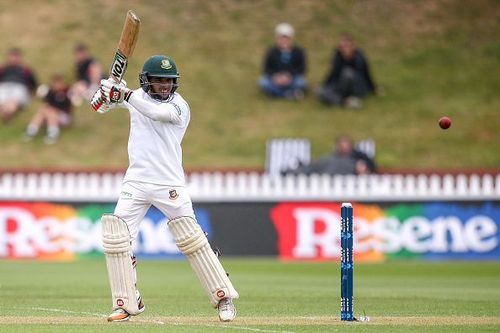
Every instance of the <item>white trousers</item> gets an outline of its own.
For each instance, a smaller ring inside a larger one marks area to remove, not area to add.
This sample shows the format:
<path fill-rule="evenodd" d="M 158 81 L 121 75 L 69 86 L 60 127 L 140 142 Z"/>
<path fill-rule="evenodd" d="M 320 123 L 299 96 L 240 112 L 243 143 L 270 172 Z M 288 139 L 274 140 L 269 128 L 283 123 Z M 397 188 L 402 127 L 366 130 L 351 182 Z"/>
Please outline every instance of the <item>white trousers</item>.
<path fill-rule="evenodd" d="M 30 101 L 30 94 L 28 88 L 23 84 L 15 82 L 2 82 L 0 85 L 0 104 L 3 104 L 12 101 L 16 102 L 22 105 L 22 106 L 26 106 Z"/>
<path fill-rule="evenodd" d="M 151 206 L 152 205 L 158 209 L 170 220 L 182 216 L 195 217 L 191 199 L 185 187 L 174 187 L 128 180 L 123 183 L 119 199 L 114 212 L 115 215 L 121 218 L 127 223 L 131 237 L 133 243 L 138 234 L 140 223 Z"/>

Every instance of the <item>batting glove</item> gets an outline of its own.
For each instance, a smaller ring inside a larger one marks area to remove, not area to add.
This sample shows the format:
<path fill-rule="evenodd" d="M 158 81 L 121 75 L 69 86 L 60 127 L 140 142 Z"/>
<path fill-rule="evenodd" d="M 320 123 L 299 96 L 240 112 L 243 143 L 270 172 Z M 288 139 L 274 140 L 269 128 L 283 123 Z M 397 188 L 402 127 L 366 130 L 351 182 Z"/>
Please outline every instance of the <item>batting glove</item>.
<path fill-rule="evenodd" d="M 127 88 L 125 81 L 123 79 L 120 83 L 116 83 L 113 79 L 109 78 L 105 80 L 101 80 L 101 93 L 104 97 L 108 103 L 121 103 L 124 101 L 128 101 L 133 91 Z"/>
<path fill-rule="evenodd" d="M 108 104 L 102 94 L 101 90 L 97 90 L 92 97 L 91 102 L 91 106 L 94 111 L 102 114 L 110 111 L 112 107 Z"/>

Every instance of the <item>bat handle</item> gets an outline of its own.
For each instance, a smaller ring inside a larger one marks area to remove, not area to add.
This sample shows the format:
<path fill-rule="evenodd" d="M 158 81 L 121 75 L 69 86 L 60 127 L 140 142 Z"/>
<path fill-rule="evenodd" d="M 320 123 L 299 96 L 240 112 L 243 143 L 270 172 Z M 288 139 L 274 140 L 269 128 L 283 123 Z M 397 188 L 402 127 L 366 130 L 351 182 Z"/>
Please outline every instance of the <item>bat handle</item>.
<path fill-rule="evenodd" d="M 113 79 L 115 82 L 115 83 L 119 84 L 122 80 L 122 78 L 113 76 L 112 74 L 109 78 Z"/>

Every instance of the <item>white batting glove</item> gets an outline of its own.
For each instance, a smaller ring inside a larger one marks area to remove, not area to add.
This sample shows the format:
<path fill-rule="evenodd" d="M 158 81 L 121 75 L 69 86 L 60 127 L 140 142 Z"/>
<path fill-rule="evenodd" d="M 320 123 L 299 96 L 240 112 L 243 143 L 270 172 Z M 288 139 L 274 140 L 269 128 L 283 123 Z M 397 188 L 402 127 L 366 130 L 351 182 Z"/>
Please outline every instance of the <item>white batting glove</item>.
<path fill-rule="evenodd" d="M 128 89 L 124 80 L 123 79 L 120 83 L 116 83 L 113 79 L 109 78 L 105 80 L 101 80 L 101 93 L 104 97 L 108 103 L 121 103 L 124 101 L 128 101 L 132 93 L 132 90 Z"/>
<path fill-rule="evenodd" d="M 105 98 L 102 95 L 101 90 L 97 90 L 92 97 L 90 104 L 91 104 L 92 109 L 96 112 L 103 114 L 109 112 L 112 108 L 112 106 L 106 102 Z"/>

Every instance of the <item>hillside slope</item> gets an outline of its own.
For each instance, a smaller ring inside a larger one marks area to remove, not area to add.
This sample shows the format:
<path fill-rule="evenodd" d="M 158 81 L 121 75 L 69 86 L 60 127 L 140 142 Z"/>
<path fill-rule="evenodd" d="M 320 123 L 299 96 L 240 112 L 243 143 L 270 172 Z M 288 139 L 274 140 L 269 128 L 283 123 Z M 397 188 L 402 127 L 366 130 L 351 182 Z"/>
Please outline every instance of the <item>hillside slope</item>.
<path fill-rule="evenodd" d="M 22 2 L 0 1 L 1 55 L 12 46 L 21 47 L 42 81 L 46 82 L 53 72 L 60 71 L 73 78 L 72 48 L 76 42 L 87 42 L 94 55 L 108 67 L 119 36 L 126 10 L 133 7 L 142 18 L 141 34 L 126 77 L 130 86 L 137 87 L 137 74 L 145 58 L 152 54 L 165 53 L 175 57 L 182 75 L 180 91 L 192 106 L 192 122 L 183 143 L 186 168 L 263 168 L 265 155 L 265 143 L 268 138 L 282 136 L 305 137 L 311 139 L 314 157 L 329 151 L 336 135 L 349 132 L 355 139 L 374 138 L 377 144 L 377 163 L 384 168 L 500 168 L 500 96 L 498 92 L 500 85 L 500 3 L 494 0 L 469 1 L 466 6 L 458 0 L 408 2 L 392 0 L 370 1 L 180 1 L 72 1 L 54 0 Z M 310 95 L 301 103 L 269 100 L 256 89 L 263 53 L 273 40 L 274 25 L 282 21 L 290 22 L 297 30 L 297 42 L 307 49 L 309 68 L 307 78 L 313 88 L 321 82 L 328 68 L 333 47 L 344 30 L 352 33 L 371 61 L 372 73 L 385 94 L 369 99 L 362 110 L 351 111 L 324 107 Z M 6 125 L 0 124 L 0 167 L 124 168 L 127 164 L 126 143 L 128 132 L 128 115 L 120 109 L 103 116 L 92 113 L 87 105 L 75 110 L 76 121 L 56 145 L 46 146 L 41 139 L 27 144 L 21 141 L 23 129 L 40 102 L 36 102 L 25 112 Z M 442 132 L 436 122 L 444 114 L 454 119 L 451 129 Z"/>

